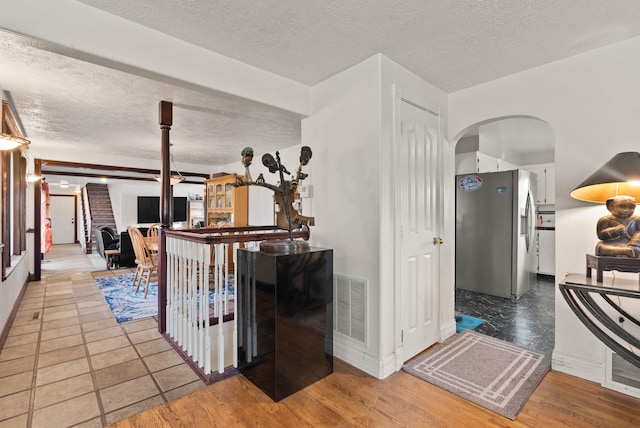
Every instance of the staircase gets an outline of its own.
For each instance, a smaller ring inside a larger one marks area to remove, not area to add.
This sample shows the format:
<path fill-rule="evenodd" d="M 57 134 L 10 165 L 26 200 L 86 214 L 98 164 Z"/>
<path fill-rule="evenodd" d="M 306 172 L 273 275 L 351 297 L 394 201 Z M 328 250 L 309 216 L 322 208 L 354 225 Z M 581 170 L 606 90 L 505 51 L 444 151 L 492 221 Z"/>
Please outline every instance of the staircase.
<path fill-rule="evenodd" d="M 87 192 L 86 188 L 82 188 L 80 196 L 81 204 L 81 209 L 83 224 L 83 233 L 85 253 L 90 254 L 92 253 L 93 243 L 90 231 L 91 225 L 89 209 L 88 205 Z"/>
<path fill-rule="evenodd" d="M 92 244 L 96 242 L 95 233 L 95 227 L 103 225 L 109 226 L 118 234 L 113 213 L 107 184 L 91 183 L 87 183 L 85 187 L 89 206 L 89 211 L 88 215 L 91 221 L 91 229 L 90 231 Z M 90 248 L 89 243 L 86 248 Z"/>

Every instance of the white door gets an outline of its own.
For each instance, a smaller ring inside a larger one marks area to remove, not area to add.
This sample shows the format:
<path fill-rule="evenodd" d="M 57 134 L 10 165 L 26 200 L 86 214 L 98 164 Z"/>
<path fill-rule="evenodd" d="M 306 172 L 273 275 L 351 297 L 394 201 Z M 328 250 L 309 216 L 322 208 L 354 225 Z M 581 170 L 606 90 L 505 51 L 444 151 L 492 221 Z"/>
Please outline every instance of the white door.
<path fill-rule="evenodd" d="M 409 101 L 402 99 L 400 103 L 400 138 L 398 139 L 396 171 L 397 180 L 397 207 L 399 232 L 396 264 L 399 271 L 400 297 L 401 307 L 396 309 L 401 311 L 402 325 L 402 356 L 405 361 L 428 347 L 437 341 L 439 328 L 438 323 L 439 249 L 440 239 L 438 234 L 440 217 L 438 213 L 440 189 L 439 170 L 440 118 L 438 114 Z"/>
<path fill-rule="evenodd" d="M 75 242 L 75 196 L 52 196 L 50 198 L 50 209 L 52 233 L 52 244 L 66 244 Z"/>

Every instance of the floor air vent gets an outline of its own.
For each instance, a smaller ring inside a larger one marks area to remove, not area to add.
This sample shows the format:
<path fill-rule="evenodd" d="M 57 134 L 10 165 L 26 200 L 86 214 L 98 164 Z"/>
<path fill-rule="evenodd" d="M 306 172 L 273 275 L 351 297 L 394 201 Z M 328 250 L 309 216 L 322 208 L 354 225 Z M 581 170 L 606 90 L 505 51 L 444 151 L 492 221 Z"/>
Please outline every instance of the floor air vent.
<path fill-rule="evenodd" d="M 335 307 L 336 317 L 335 321 L 336 331 L 363 343 L 366 343 L 367 330 L 366 325 L 367 289 L 368 282 L 365 280 L 344 275 L 335 274 L 335 291 L 336 303 Z"/>

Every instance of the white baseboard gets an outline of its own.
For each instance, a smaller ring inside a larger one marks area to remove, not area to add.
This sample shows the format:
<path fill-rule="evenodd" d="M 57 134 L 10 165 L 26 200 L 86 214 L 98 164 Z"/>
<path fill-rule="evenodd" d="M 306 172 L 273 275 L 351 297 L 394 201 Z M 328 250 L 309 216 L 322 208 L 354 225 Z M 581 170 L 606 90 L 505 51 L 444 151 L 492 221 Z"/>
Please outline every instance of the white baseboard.
<path fill-rule="evenodd" d="M 379 379 L 386 377 L 383 372 L 387 371 L 379 359 L 367 353 L 363 350 L 356 349 L 344 340 L 340 340 L 339 336 L 334 333 L 334 357 L 338 358 L 364 372 Z"/>
<path fill-rule="evenodd" d="M 440 329 L 440 338 L 439 342 L 442 342 L 456 333 L 456 324 L 455 319 L 453 319 L 448 322 L 441 324 Z"/>
<path fill-rule="evenodd" d="M 378 379 L 384 379 L 402 368 L 403 361 L 402 354 L 402 349 L 397 349 L 394 353 L 383 359 L 377 358 L 369 354 L 364 349 L 357 349 L 358 344 L 351 343 L 352 339 L 343 336 L 334 332 L 334 356 Z M 439 343 L 456 333 L 456 324 L 454 319 L 449 322 L 445 323 L 440 326 L 440 338 Z"/>
<path fill-rule="evenodd" d="M 620 382 L 612 382 L 604 381 L 601 385 L 606 388 L 631 396 L 635 398 L 640 398 L 640 389 L 619 383 Z"/>
<path fill-rule="evenodd" d="M 552 355 L 552 369 L 558 371 L 598 383 L 599 385 L 602 380 L 603 366 L 603 362 L 590 361 L 576 358 L 576 357 L 554 351 Z"/>

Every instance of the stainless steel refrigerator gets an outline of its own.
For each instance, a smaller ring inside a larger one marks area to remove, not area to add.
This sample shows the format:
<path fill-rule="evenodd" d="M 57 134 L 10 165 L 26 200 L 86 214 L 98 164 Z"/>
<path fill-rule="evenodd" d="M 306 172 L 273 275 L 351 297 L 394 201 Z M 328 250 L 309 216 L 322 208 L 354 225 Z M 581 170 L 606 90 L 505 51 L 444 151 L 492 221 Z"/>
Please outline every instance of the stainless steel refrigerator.
<path fill-rule="evenodd" d="M 468 290 L 505 298 L 517 299 L 534 288 L 536 279 L 535 209 L 534 201 L 535 187 L 535 175 L 523 170 L 460 175 L 456 176 L 456 288 Z"/>

